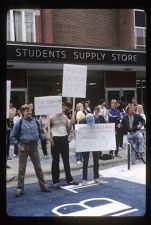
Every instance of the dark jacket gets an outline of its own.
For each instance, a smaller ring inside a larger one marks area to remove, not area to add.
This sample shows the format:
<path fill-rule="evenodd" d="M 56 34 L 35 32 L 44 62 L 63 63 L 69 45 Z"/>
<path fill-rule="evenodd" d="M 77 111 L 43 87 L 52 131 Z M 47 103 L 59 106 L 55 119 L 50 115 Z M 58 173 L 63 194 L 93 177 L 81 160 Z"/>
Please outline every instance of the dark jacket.
<path fill-rule="evenodd" d="M 138 114 L 134 113 L 134 119 L 131 130 L 129 127 L 129 117 L 127 113 L 123 118 L 121 123 L 122 123 L 123 130 L 126 135 L 127 133 L 128 132 L 136 132 L 137 130 L 141 130 L 137 128 L 137 125 L 141 124 L 143 126 L 145 124 L 145 120 Z"/>

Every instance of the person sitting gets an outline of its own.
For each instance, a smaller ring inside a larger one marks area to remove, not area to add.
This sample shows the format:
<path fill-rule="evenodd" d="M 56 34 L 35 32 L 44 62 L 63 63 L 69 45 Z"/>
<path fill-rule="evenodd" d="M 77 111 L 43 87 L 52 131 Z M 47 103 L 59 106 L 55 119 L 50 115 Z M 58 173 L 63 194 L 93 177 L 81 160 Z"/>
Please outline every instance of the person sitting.
<path fill-rule="evenodd" d="M 135 108 L 134 104 L 131 103 L 127 105 L 126 110 L 126 114 L 123 118 L 121 123 L 123 127 L 124 133 L 128 134 L 127 135 L 128 141 L 132 144 L 134 148 L 131 149 L 131 158 L 132 164 L 136 164 L 135 160 L 137 159 L 137 154 L 144 151 L 144 137 L 141 131 L 142 126 L 144 126 L 145 121 L 140 115 L 135 113 Z"/>

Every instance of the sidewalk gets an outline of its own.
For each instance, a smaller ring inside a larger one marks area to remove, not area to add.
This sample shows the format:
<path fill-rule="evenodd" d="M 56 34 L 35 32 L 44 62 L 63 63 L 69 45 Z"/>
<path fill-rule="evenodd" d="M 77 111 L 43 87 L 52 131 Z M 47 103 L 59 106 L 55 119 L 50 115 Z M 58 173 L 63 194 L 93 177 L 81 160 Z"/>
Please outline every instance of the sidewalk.
<path fill-rule="evenodd" d="M 12 158 L 12 160 L 8 160 L 7 163 L 11 168 L 9 169 L 7 169 L 7 182 L 11 182 L 12 181 L 17 180 L 18 170 L 18 157 L 13 157 L 14 152 L 14 147 L 12 144 L 10 147 L 10 155 Z M 99 160 L 100 168 L 100 170 L 103 170 L 103 167 L 107 166 L 111 167 L 116 166 L 123 163 L 127 163 L 128 159 L 127 158 L 126 150 L 124 149 L 120 150 L 120 152 L 122 158 L 116 157 L 113 158 L 115 159 L 105 160 Z M 44 159 L 43 156 L 40 143 L 38 143 L 38 147 L 41 161 L 41 165 L 44 173 L 44 175 L 50 175 L 51 177 L 51 162 L 52 160 L 49 153 L 49 159 Z M 75 157 L 75 148 L 74 143 L 70 142 L 70 163 L 71 171 L 76 170 L 80 170 L 82 167 L 82 163 L 81 165 L 77 165 Z M 34 168 L 31 161 L 29 157 L 28 156 L 26 171 L 26 177 L 29 177 L 36 176 L 35 173 Z M 89 165 L 89 168 L 93 167 L 93 160 L 92 153 L 90 153 Z M 63 162 L 62 164 L 62 159 L 60 159 L 60 172 L 64 171 Z M 105 153 L 107 152 L 102 152 Z"/>

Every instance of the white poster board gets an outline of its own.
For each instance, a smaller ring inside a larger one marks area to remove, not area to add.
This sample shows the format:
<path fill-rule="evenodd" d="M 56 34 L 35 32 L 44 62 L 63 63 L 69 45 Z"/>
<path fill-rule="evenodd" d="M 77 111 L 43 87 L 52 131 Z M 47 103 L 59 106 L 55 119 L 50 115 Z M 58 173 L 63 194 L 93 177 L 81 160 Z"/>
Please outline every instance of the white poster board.
<path fill-rule="evenodd" d="M 96 151 L 103 151 L 116 150 L 115 128 L 115 124 L 113 123 L 106 123 L 104 124 L 95 124 L 91 126 L 92 125 L 84 124 L 76 124 L 75 127 L 76 133 L 75 137 L 76 145 L 76 152 Z"/>
<path fill-rule="evenodd" d="M 6 117 L 8 120 L 9 116 L 9 113 L 10 101 L 11 87 L 11 81 L 9 80 L 7 80 L 6 87 L 6 95 L 7 97 L 6 102 L 7 100 L 6 105 Z"/>
<path fill-rule="evenodd" d="M 42 97 L 35 97 L 34 100 L 35 111 L 35 115 L 46 115 L 50 113 L 62 113 L 62 96 L 44 96 Z"/>
<path fill-rule="evenodd" d="M 87 66 L 80 65 L 64 64 L 63 71 L 63 79 L 62 96 L 65 97 L 73 97 L 82 98 L 86 98 L 86 90 L 87 72 Z"/>

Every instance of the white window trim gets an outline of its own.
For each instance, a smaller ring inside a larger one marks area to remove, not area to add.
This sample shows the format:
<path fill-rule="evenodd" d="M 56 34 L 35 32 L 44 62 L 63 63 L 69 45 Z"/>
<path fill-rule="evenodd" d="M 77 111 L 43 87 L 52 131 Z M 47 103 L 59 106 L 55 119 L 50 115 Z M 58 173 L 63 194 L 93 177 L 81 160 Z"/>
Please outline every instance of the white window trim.
<path fill-rule="evenodd" d="M 10 41 L 15 41 L 14 25 L 13 11 L 19 11 L 21 12 L 22 20 L 22 42 L 27 42 L 26 37 L 26 33 L 25 18 L 25 11 L 31 12 L 29 11 L 33 12 L 33 42 L 36 42 L 36 34 L 35 19 L 35 10 L 27 9 L 23 10 L 17 9 L 13 9 L 8 12 L 9 14 L 10 12 L 10 22 L 9 24 L 10 28 L 9 26 L 10 30 Z"/>

